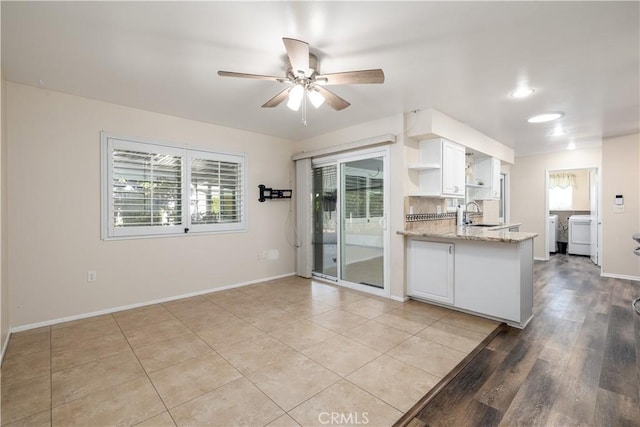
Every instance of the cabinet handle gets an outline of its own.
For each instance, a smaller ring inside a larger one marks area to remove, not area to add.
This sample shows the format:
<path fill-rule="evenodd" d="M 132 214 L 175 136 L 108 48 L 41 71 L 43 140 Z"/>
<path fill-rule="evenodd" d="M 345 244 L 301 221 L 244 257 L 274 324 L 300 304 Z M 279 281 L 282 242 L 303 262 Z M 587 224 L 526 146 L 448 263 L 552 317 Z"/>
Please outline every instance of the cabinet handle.
<path fill-rule="evenodd" d="M 453 253 L 453 246 L 450 245 L 448 249 L 449 250 L 449 254 L 452 255 Z"/>

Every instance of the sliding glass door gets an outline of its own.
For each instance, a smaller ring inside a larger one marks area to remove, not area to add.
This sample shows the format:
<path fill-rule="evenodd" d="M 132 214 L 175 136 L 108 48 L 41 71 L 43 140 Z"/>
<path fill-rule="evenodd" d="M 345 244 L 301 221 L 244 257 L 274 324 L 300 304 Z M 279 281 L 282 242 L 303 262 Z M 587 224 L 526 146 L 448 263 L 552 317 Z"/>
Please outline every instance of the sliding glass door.
<path fill-rule="evenodd" d="M 388 274 L 385 264 L 387 260 L 386 251 L 388 236 L 386 228 L 386 205 L 387 191 L 386 168 L 387 150 L 370 151 L 314 160 L 313 175 L 313 275 L 336 281 L 346 286 L 380 294 L 386 292 L 385 278 Z"/>
<path fill-rule="evenodd" d="M 313 273 L 318 276 L 329 279 L 336 280 L 338 276 L 337 271 L 337 181 L 336 164 L 313 167 L 313 234 L 312 238 L 313 252 Z"/>
<path fill-rule="evenodd" d="M 383 157 L 378 157 L 346 162 L 341 164 L 342 196 L 341 223 L 341 279 L 346 281 L 380 288 L 384 288 L 384 182 Z"/>

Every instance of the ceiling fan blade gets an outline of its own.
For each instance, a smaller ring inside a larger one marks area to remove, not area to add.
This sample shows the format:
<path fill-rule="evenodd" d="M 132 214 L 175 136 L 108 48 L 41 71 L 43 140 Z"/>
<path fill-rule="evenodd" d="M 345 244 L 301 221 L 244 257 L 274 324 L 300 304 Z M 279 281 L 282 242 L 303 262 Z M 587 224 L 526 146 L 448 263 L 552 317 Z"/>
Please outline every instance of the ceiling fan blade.
<path fill-rule="evenodd" d="M 291 89 L 291 87 L 288 87 L 270 99 L 264 104 L 261 106 L 264 108 L 272 108 L 277 106 L 286 99 L 287 99 L 289 92 Z"/>
<path fill-rule="evenodd" d="M 232 77 L 243 78 L 263 80 L 276 81 L 281 82 L 288 81 L 288 79 L 283 77 L 268 76 L 252 74 L 241 73 L 226 71 L 218 71 L 218 76 L 227 77 Z"/>
<path fill-rule="evenodd" d="M 284 45 L 295 75 L 298 71 L 307 72 L 309 68 L 309 47 L 308 43 L 299 40 L 288 38 L 283 38 Z"/>
<path fill-rule="evenodd" d="M 332 92 L 326 89 L 321 86 L 315 86 L 315 89 L 319 91 L 324 97 L 326 103 L 334 109 L 338 111 L 342 110 L 346 108 L 351 105 L 351 104 L 342 98 L 338 96 Z"/>
<path fill-rule="evenodd" d="M 344 72 L 320 75 L 316 76 L 316 80 L 318 84 L 327 85 L 356 84 L 383 84 L 385 77 L 382 69 L 373 69 L 371 70 L 364 70 Z"/>

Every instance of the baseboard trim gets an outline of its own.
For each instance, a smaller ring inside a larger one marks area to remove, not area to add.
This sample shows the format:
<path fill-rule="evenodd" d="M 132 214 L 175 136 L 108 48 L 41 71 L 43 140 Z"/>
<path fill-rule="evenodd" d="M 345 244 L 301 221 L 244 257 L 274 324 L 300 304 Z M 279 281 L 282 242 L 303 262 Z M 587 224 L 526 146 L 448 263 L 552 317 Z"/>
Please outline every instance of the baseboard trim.
<path fill-rule="evenodd" d="M 402 297 L 396 296 L 390 296 L 389 298 L 396 301 L 400 302 L 404 302 L 402 303 L 409 301 L 410 298 L 407 296 Z"/>
<path fill-rule="evenodd" d="M 620 275 L 622 274 L 609 273 L 601 272 L 600 276 L 602 277 L 629 280 L 636 281 L 640 281 L 640 277 L 638 276 Z"/>
<path fill-rule="evenodd" d="M 12 332 L 9 330 L 7 334 L 7 336 L 4 342 L 3 344 L 2 342 L 2 349 L 0 353 L 0 365 L 1 367 L 5 356 L 6 351 L 8 347 L 8 343 Z"/>
<path fill-rule="evenodd" d="M 295 272 L 263 278 L 199 291 L 148 301 L 121 306 L 75 315 L 19 326 L 11 328 L 9 335 L 16 332 L 20 332 L 61 323 L 93 317 L 146 306 L 161 303 L 197 296 L 210 293 L 243 287 L 267 281 L 279 279 L 296 275 Z"/>
<path fill-rule="evenodd" d="M 534 260 L 537 261 L 549 261 L 549 258 L 541 257 L 534 257 Z"/>

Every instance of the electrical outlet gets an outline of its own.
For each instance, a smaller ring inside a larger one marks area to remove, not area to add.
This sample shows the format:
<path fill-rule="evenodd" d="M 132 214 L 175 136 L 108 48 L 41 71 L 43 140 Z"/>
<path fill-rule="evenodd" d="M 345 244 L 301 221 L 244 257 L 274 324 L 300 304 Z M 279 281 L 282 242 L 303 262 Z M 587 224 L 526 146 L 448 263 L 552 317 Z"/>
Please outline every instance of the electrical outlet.
<path fill-rule="evenodd" d="M 97 273 L 95 270 L 91 270 L 87 272 L 87 282 L 93 282 L 97 281 Z"/>

